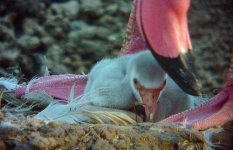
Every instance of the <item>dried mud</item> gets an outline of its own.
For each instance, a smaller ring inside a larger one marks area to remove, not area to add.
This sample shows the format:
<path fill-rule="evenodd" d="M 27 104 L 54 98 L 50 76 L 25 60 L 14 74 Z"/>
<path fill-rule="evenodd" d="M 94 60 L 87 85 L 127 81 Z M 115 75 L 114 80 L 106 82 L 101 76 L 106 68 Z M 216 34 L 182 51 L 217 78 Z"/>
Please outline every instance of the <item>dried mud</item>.
<path fill-rule="evenodd" d="M 222 149 L 226 150 L 233 148 L 233 121 L 221 127 L 211 129 L 204 131 L 199 131 L 185 128 L 181 126 L 157 123 L 139 123 L 134 125 L 124 126 L 117 126 L 109 124 L 72 124 L 61 122 L 48 121 L 44 122 L 29 117 L 11 118 L 4 118 L 4 116 L 1 112 L 0 133 L 0 149 L 39 149 L 43 150 L 56 149 L 99 149 L 103 150 L 120 149 L 133 149 L 140 150 L 144 149 L 167 150 L 181 150 Z"/>

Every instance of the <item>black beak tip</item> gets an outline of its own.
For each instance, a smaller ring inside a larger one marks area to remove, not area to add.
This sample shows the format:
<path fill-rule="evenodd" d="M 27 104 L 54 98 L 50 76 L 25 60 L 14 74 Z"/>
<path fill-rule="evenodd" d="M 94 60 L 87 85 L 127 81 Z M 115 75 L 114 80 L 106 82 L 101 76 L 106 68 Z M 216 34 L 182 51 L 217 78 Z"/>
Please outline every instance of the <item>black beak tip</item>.
<path fill-rule="evenodd" d="M 198 80 L 198 78 L 194 72 L 193 70 L 194 66 L 191 66 L 194 64 L 189 63 L 189 64 L 186 62 L 190 62 L 190 61 L 187 56 L 179 56 L 176 58 L 169 58 L 158 55 L 154 53 L 153 53 L 155 57 L 162 67 L 169 75 L 180 87 L 182 89 L 187 93 L 191 95 L 197 96 L 203 94 L 199 91 L 201 91 L 201 85 Z"/>

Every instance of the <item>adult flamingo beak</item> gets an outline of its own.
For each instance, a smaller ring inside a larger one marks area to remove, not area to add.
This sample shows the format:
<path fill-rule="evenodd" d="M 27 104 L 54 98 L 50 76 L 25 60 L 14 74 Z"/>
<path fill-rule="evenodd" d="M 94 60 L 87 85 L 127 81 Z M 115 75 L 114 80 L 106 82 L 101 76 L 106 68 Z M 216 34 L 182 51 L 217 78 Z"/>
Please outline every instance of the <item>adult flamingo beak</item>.
<path fill-rule="evenodd" d="M 200 95 L 201 93 L 199 92 L 201 87 L 195 74 L 192 70 L 187 69 L 190 68 L 194 68 L 192 62 L 190 62 L 190 57 L 192 57 L 191 50 L 192 48 L 189 33 L 187 22 L 187 14 L 190 4 L 190 0 L 137 0 L 137 24 L 139 25 L 140 31 L 148 45 L 151 50 L 156 58 L 163 68 L 176 82 L 183 90 L 192 95 Z"/>

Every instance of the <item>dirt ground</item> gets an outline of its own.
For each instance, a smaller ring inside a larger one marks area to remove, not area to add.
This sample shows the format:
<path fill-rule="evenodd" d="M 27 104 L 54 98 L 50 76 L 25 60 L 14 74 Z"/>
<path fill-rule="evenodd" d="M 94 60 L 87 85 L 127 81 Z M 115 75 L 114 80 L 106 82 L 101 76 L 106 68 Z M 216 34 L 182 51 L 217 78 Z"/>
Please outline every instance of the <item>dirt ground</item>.
<path fill-rule="evenodd" d="M 165 150 L 185 150 L 216 149 L 230 150 L 233 146 L 233 122 L 227 124 L 221 127 L 209 129 L 205 131 L 199 131 L 185 128 L 181 126 L 156 123 L 141 123 L 125 126 L 119 126 L 108 124 L 72 124 L 61 122 L 48 121 L 44 122 L 29 117 L 11 118 L 4 118 L 3 112 L 1 113 L 0 136 L 0 149 L 30 149 L 46 150 L 51 149 L 77 149 L 75 150 L 92 149 L 110 150 L 119 149 L 131 149 L 142 150 L 146 149 Z"/>

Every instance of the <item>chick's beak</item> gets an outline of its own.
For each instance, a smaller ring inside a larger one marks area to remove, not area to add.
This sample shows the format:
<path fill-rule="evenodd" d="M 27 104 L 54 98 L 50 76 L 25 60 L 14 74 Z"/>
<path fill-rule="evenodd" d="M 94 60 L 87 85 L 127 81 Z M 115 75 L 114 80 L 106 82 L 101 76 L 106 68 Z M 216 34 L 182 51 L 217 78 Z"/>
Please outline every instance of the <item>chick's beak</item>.
<path fill-rule="evenodd" d="M 135 85 L 142 99 L 143 104 L 145 109 L 145 121 L 154 122 L 156 117 L 157 105 L 158 100 L 165 86 L 166 82 L 165 80 L 164 83 L 158 88 L 146 88 L 139 83 L 136 83 Z"/>

